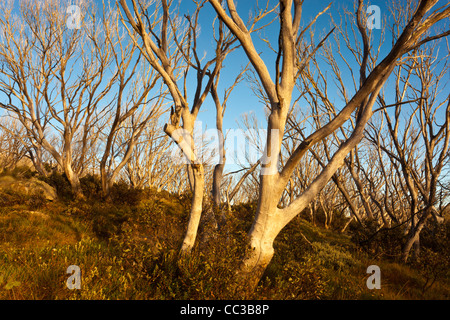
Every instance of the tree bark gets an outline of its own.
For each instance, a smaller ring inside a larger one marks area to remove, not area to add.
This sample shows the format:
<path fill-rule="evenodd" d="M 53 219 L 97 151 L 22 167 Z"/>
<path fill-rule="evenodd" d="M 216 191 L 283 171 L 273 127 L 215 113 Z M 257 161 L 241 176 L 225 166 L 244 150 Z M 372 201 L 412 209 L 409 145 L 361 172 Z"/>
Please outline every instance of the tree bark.
<path fill-rule="evenodd" d="M 71 186 L 72 192 L 75 199 L 83 199 L 84 197 L 78 175 L 72 170 L 72 165 L 70 159 L 66 158 L 63 161 L 63 169 L 69 182 Z"/>
<path fill-rule="evenodd" d="M 181 249 L 181 255 L 189 254 L 194 246 L 202 211 L 203 196 L 204 182 L 204 169 L 202 164 L 193 164 L 191 165 L 193 176 L 193 193 L 190 212 L 189 216 L 189 220 L 186 233 L 183 242 Z"/>

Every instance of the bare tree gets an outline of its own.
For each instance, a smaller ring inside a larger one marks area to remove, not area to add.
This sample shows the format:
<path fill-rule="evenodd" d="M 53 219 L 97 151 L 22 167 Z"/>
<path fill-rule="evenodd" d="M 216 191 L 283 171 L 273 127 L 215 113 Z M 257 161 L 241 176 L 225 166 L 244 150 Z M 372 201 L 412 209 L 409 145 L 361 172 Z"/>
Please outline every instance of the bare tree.
<path fill-rule="evenodd" d="M 159 123 L 158 118 L 154 118 L 149 121 L 137 143 L 131 156 L 125 167 L 124 176 L 134 188 L 150 187 L 156 189 L 157 193 L 163 189 L 170 190 L 171 181 L 175 179 L 175 177 L 180 178 L 179 174 L 184 166 L 171 160 L 172 153 L 171 148 L 171 141 L 169 137 L 163 133 L 162 128 L 163 126 Z M 124 131 L 123 135 L 127 135 L 132 134 L 128 131 Z"/>
<path fill-rule="evenodd" d="M 115 77 L 104 81 L 106 71 L 111 62 L 111 52 L 102 44 L 102 32 L 97 28 L 98 18 L 94 11 L 90 16 L 85 16 L 79 29 L 68 29 L 66 23 L 68 16 L 66 12 L 66 3 L 58 0 L 42 2 L 29 0 L 20 2 L 20 15 L 14 18 L 13 7 L 3 2 L 1 19 L 3 40 L 0 45 L 0 58 L 2 62 L 0 85 L 5 103 L 0 103 L 2 107 L 19 120 L 26 130 L 27 136 L 39 151 L 41 147 L 51 154 L 68 178 L 75 196 L 82 197 L 79 176 L 83 169 L 87 149 L 96 141 L 97 133 L 93 129 L 105 110 L 98 107 L 100 102 L 110 90 Z M 51 134 L 57 134 L 61 143 L 60 151 L 50 139 Z M 80 165 L 74 164 L 74 147 L 76 143 L 79 152 L 77 161 Z M 90 5 L 84 1 L 85 6 Z"/>
<path fill-rule="evenodd" d="M 220 70 L 211 88 L 211 95 L 216 107 L 216 124 L 218 143 L 217 142 L 218 152 L 218 162 L 214 168 L 212 186 L 211 193 L 216 213 L 219 211 L 222 201 L 221 194 L 223 174 L 226 161 L 225 150 L 225 139 L 223 129 L 223 120 L 227 106 L 227 102 L 233 90 L 242 79 L 247 70 L 248 64 L 238 75 L 233 83 L 229 88 L 225 90 L 223 100 L 220 99 L 218 89 L 220 74 Z M 220 28 L 224 27 L 222 22 L 219 22 Z M 223 30 L 218 32 L 223 34 Z M 218 52 L 216 54 L 220 55 L 222 53 Z M 233 198 L 234 194 L 230 197 Z"/>
<path fill-rule="evenodd" d="M 18 121 L 17 122 L 14 118 L 2 116 L 0 119 L 0 170 L 11 170 L 26 156 L 27 150 L 24 139 L 26 139 L 25 131 Z"/>
<path fill-rule="evenodd" d="M 432 25 L 450 16 L 450 4 L 431 11 L 437 0 L 422 0 L 417 4 L 416 9 L 399 35 L 386 57 L 367 75 L 367 58 L 370 49 L 364 20 L 362 0 L 359 3 L 356 13 L 359 31 L 363 40 L 364 56 L 360 71 L 360 88 L 332 120 L 305 138 L 297 147 L 279 172 L 278 159 L 285 128 L 287 116 L 291 106 L 293 91 L 298 78 L 309 63 L 311 58 L 323 44 L 333 30 L 323 37 L 319 44 L 308 46 L 302 35 L 311 25 L 301 28 L 301 12 L 303 0 L 280 0 L 279 19 L 280 25 L 278 54 L 275 64 L 275 82 L 267 67 L 255 47 L 248 27 L 242 20 L 237 11 L 234 1 L 227 0 L 227 8 L 218 0 L 209 0 L 220 18 L 237 38 L 255 70 L 270 103 L 269 108 L 268 132 L 266 148 L 266 158 L 262 165 L 259 198 L 255 219 L 248 238 L 252 249 L 243 262 L 240 273 L 249 285 L 254 287 L 274 254 L 273 241 L 283 228 L 288 223 L 312 201 L 342 165 L 346 156 L 363 139 L 364 129 L 372 114 L 372 108 L 381 89 L 401 57 L 410 51 L 430 41 L 448 34 L 448 32 L 428 37 L 426 33 Z M 348 138 L 343 141 L 326 166 L 302 194 L 284 208 L 278 208 L 279 200 L 294 170 L 302 158 L 310 148 L 340 128 L 351 116 L 355 111 L 357 115 L 354 128 Z"/>
<path fill-rule="evenodd" d="M 150 120 L 158 118 L 163 112 L 162 107 L 166 93 L 159 87 L 159 91 L 153 92 L 153 89 L 159 85 L 160 75 L 149 65 L 145 61 L 135 43 L 129 39 L 125 40 L 125 34 L 119 24 L 119 14 L 110 7 L 108 11 L 104 9 L 102 22 L 105 32 L 105 38 L 106 50 L 110 51 L 114 61 L 113 65 L 115 70 L 114 76 L 117 80 L 114 84 L 116 94 L 111 99 L 109 111 L 110 119 L 105 139 L 105 145 L 99 168 L 101 177 L 103 196 L 107 197 L 116 178 L 129 160 L 140 137 Z M 116 143 L 118 138 L 120 134 L 120 143 Z M 127 134 L 121 134 L 125 129 Z M 117 162 L 117 165 L 112 165 Z"/>
<path fill-rule="evenodd" d="M 193 192 L 190 216 L 186 234 L 181 250 L 182 253 L 189 253 L 194 245 L 200 219 L 202 208 L 204 188 L 204 167 L 196 153 L 193 135 L 195 121 L 201 107 L 212 87 L 222 66 L 222 62 L 231 50 L 234 40 L 230 33 L 225 33 L 222 27 L 218 28 L 219 34 L 215 36 L 215 55 L 209 60 L 205 62 L 199 57 L 197 41 L 200 11 L 204 7 L 205 1 L 195 1 L 196 7 L 193 15 L 185 15 L 185 31 L 181 24 L 182 20 L 177 13 L 173 13 L 173 1 L 164 0 L 153 5 L 148 4 L 143 1 L 132 0 L 133 14 L 125 0 L 121 0 L 120 4 L 124 12 L 127 21 L 123 20 L 125 26 L 130 25 L 129 32 L 137 45 L 139 36 L 141 44 L 139 48 L 152 67 L 161 75 L 162 79 L 167 87 L 173 102 L 170 119 L 164 129 L 165 133 L 173 139 L 182 151 L 189 164 L 188 170 L 192 175 Z M 193 101 L 189 104 L 186 83 L 190 69 L 195 71 L 196 85 Z M 183 78 L 183 84 L 179 83 L 180 74 Z"/>

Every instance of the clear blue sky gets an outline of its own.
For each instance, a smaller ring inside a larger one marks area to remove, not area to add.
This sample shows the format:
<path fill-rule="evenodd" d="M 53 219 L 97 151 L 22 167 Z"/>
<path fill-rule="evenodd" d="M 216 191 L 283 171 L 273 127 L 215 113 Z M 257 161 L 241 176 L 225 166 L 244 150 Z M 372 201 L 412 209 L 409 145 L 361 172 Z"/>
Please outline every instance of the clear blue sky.
<path fill-rule="evenodd" d="M 224 130 L 238 127 L 235 123 L 241 119 L 243 113 L 254 112 L 260 119 L 261 126 L 265 127 L 264 114 L 264 107 L 252 93 L 249 84 L 243 81 L 234 90 L 229 100 L 224 120 Z M 302 13 L 302 26 L 305 26 L 332 1 L 332 5 L 328 12 L 333 16 L 336 21 L 340 21 L 339 17 L 344 15 L 343 11 L 346 7 L 350 12 L 354 12 L 354 0 L 337 0 L 333 1 L 323 0 L 305 0 Z M 261 56 L 266 63 L 270 72 L 275 73 L 275 60 L 276 56 L 258 36 L 268 39 L 273 47 L 277 49 L 278 25 L 277 19 L 270 27 L 253 36 L 256 48 L 261 51 Z M 232 84 L 236 76 L 248 61 L 243 51 L 239 49 L 228 56 L 223 68 L 221 79 L 221 90 L 218 94 L 222 95 L 224 89 Z M 208 57 L 214 54 L 214 45 L 211 33 L 211 26 L 216 12 L 207 3 L 200 16 L 201 31 L 199 41 L 200 52 L 206 51 Z M 373 29 L 374 42 L 378 41 L 385 30 L 385 41 L 378 59 L 382 60 L 391 47 L 391 40 L 389 36 L 390 12 L 387 6 L 389 1 L 372 0 L 366 1 L 367 5 L 379 5 L 382 22 L 381 30 Z M 215 108 L 210 97 L 208 97 L 201 109 L 198 119 L 209 128 L 213 128 L 215 124 Z M 328 14 L 323 14 L 316 22 L 314 35 L 316 43 L 330 30 L 331 22 Z M 247 20 L 251 12 L 255 9 L 257 1 L 251 0 L 237 0 L 237 9 L 243 20 Z M 193 13 L 195 6 L 191 0 L 181 0 L 181 13 Z M 335 102 L 337 109 L 341 109 L 344 105 L 336 90 L 330 90 L 331 100 Z M 344 56 L 350 63 L 354 63 L 356 78 L 358 74 L 358 68 L 356 63 L 349 52 L 343 52 Z M 191 100 L 194 94 L 194 86 L 190 86 L 189 91 Z M 68 0 L 67 5 L 76 4 L 79 0 Z M 436 7 L 446 4 L 446 0 L 440 0 Z M 102 0 L 95 0 L 96 5 L 101 8 Z M 353 86 L 350 82 L 348 88 L 351 95 Z M 259 1 L 261 7 L 265 6 L 265 0 Z M 114 6 L 115 0 L 109 0 L 110 4 Z M 276 4 L 276 0 L 271 0 L 271 3 Z M 328 85 L 332 86 L 332 80 Z M 334 96 L 332 91 L 337 92 Z"/>

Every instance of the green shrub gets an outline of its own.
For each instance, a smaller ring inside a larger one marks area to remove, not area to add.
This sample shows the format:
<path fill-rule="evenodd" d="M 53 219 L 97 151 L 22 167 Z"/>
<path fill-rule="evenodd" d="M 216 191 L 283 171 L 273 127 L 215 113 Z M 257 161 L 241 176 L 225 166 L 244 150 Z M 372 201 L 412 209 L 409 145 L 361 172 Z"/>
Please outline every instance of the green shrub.
<path fill-rule="evenodd" d="M 401 255 L 401 250 L 404 239 L 404 226 L 395 226 L 391 228 L 380 228 L 376 222 L 368 220 L 362 225 L 356 222 L 350 224 L 349 231 L 352 242 L 364 249 L 368 253 L 377 255 L 393 259 Z"/>
<path fill-rule="evenodd" d="M 228 236 L 218 230 L 215 234 L 211 234 L 206 242 L 197 243 L 189 256 L 180 257 L 179 252 L 182 236 L 176 245 L 169 245 L 164 241 L 158 242 L 159 249 L 152 258 L 140 263 L 144 266 L 149 280 L 150 292 L 154 292 L 154 299 L 236 299 L 241 297 L 241 293 L 236 292 L 235 282 L 236 270 L 239 266 L 239 262 L 245 249 L 244 234 L 237 236 Z"/>
<path fill-rule="evenodd" d="M 450 279 L 450 258 L 447 254 L 435 252 L 428 248 L 422 248 L 420 254 L 419 258 L 413 262 L 412 266 L 416 268 L 420 273 L 424 277 L 425 281 L 422 287 L 422 295 L 431 288 L 437 280 L 446 279 Z"/>
<path fill-rule="evenodd" d="M 10 170 L 8 169 L 4 169 L 0 174 L 0 176 L 11 176 L 15 178 L 23 178 L 28 179 L 35 176 L 36 172 L 31 170 L 29 167 L 25 166 L 17 166 Z"/>
<path fill-rule="evenodd" d="M 3 189 L 5 190 L 0 190 L 0 207 L 5 207 L 17 205 L 21 205 L 25 203 L 26 203 L 26 196 L 22 193 L 17 193 L 10 189 Z"/>
<path fill-rule="evenodd" d="M 314 255 L 307 253 L 301 261 L 290 260 L 278 270 L 274 277 L 264 277 L 257 290 L 259 294 L 268 299 L 291 300 L 301 300 L 322 299 L 326 298 L 328 294 L 327 289 L 327 284 L 328 280 L 326 279 L 327 271 L 322 265 L 316 263 Z"/>
<path fill-rule="evenodd" d="M 420 241 L 421 247 L 428 248 L 434 252 L 442 255 L 445 257 L 450 257 L 450 220 L 447 219 L 444 223 L 437 223 L 432 219 L 430 219 L 421 233 Z"/>
<path fill-rule="evenodd" d="M 22 206 L 26 206 L 31 210 L 38 210 L 43 208 L 46 206 L 47 202 L 46 198 L 44 194 L 38 190 L 34 190 L 28 195 L 21 192 L 9 189 L 0 190 L 0 207 Z"/>

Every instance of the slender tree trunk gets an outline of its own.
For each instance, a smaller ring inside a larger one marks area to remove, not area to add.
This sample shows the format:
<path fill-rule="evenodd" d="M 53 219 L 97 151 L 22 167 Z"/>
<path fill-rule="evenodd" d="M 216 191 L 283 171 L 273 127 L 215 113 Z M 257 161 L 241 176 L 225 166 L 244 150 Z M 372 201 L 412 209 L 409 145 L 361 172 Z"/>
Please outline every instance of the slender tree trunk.
<path fill-rule="evenodd" d="M 212 191 L 211 191 L 215 209 L 219 209 L 221 204 L 221 195 L 220 188 L 222 180 L 224 167 L 224 166 L 223 162 L 222 164 L 218 164 L 214 167 L 213 178 L 212 187 Z"/>
<path fill-rule="evenodd" d="M 213 210 L 214 218 L 217 222 L 217 227 L 220 228 L 226 223 L 226 217 L 224 213 L 221 213 L 221 186 L 223 175 L 224 163 L 220 163 L 215 166 L 213 173 L 212 189 L 211 192 L 213 200 Z"/>
<path fill-rule="evenodd" d="M 315 202 L 311 202 L 308 206 L 311 220 L 311 224 L 315 226 L 315 218 L 314 220 L 316 208 L 315 207 Z"/>
<path fill-rule="evenodd" d="M 204 182 L 204 169 L 202 164 L 195 164 L 191 165 L 193 176 L 193 193 L 190 213 L 189 220 L 186 233 L 183 242 L 181 249 L 181 253 L 182 255 L 190 253 L 194 245 L 197 233 L 202 211 L 203 196 Z"/>
<path fill-rule="evenodd" d="M 36 154 L 35 156 L 31 150 L 28 151 L 29 155 L 30 158 L 35 168 L 38 173 L 45 177 L 47 177 L 49 173 L 48 172 L 45 168 L 44 164 L 42 160 L 42 151 L 39 147 L 35 147 L 34 150 Z"/>
<path fill-rule="evenodd" d="M 340 231 L 340 233 L 344 233 L 347 228 L 349 225 L 355 218 L 354 216 L 351 216 L 345 224 L 343 228 Z"/>
<path fill-rule="evenodd" d="M 223 128 L 223 124 L 222 109 L 217 106 L 216 126 L 218 135 L 219 163 L 215 165 L 213 173 L 212 190 L 211 190 L 215 212 L 218 212 L 221 204 L 221 185 L 223 176 L 223 172 L 226 160 L 225 154 L 224 143 Z"/>
<path fill-rule="evenodd" d="M 195 180 L 194 175 L 191 164 L 186 164 L 186 168 L 188 180 L 191 192 L 194 192 L 194 188 Z"/>
<path fill-rule="evenodd" d="M 218 113 L 216 123 L 216 127 L 218 132 L 219 138 L 218 144 L 219 152 L 219 163 L 215 165 L 213 173 L 213 177 L 211 194 L 213 201 L 213 212 L 214 218 L 217 222 L 217 227 L 220 228 L 226 223 L 226 217 L 225 213 L 221 213 L 221 187 L 226 159 L 225 155 L 224 142 L 222 122 L 223 122 L 221 115 L 222 110 L 218 108 Z"/>

